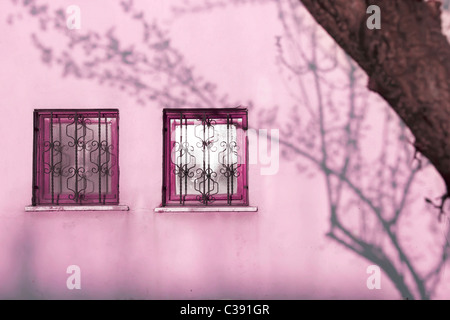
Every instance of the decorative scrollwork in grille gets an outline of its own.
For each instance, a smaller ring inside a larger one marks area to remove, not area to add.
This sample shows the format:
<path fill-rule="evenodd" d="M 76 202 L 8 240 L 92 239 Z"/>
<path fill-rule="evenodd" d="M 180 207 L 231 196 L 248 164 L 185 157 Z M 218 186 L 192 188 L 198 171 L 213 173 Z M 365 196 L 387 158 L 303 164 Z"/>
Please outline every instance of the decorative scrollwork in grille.
<path fill-rule="evenodd" d="M 248 122 L 248 112 L 246 108 L 237 107 L 235 108 L 205 108 L 174 109 L 168 108 L 163 110 L 163 163 L 162 206 L 191 206 L 195 207 L 212 206 L 249 206 L 247 178 L 248 140 L 247 136 Z"/>
<path fill-rule="evenodd" d="M 236 134 L 236 129 L 229 114 L 225 121 L 223 117 L 219 119 L 202 112 L 195 117 L 185 115 L 181 112 L 179 118 L 173 120 L 172 128 L 175 139 L 171 140 L 170 158 L 172 165 L 171 170 L 176 183 L 175 191 L 178 197 L 180 204 L 184 205 L 188 196 L 204 205 L 214 204 L 219 194 L 222 204 L 226 195 L 226 203 L 231 206 L 237 183 L 237 179 L 240 175 L 241 160 Z"/>
<path fill-rule="evenodd" d="M 118 201 L 118 191 L 112 191 L 111 182 L 119 182 L 114 178 L 118 171 L 117 155 L 115 150 L 117 141 L 112 131 L 113 121 L 117 124 L 116 113 L 112 111 L 106 115 L 99 111 L 86 113 L 82 111 L 78 112 L 60 111 L 62 112 L 51 112 L 47 115 L 42 115 L 38 123 L 42 127 L 37 129 L 37 150 L 41 150 L 40 156 L 36 161 L 41 163 L 43 177 L 35 173 L 34 180 L 37 185 L 34 189 L 43 190 L 33 196 L 33 202 L 48 203 L 99 203 L 104 204 L 108 196 L 112 197 L 111 203 Z"/>

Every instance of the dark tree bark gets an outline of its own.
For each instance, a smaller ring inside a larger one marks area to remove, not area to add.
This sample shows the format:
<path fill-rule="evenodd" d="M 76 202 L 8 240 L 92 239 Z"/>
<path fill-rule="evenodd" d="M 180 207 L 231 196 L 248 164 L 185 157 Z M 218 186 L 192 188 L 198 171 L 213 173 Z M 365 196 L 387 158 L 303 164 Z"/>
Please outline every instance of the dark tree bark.
<path fill-rule="evenodd" d="M 447 192 L 443 199 L 447 199 L 450 189 L 450 134 L 449 130 L 450 118 L 450 45 L 442 32 L 441 21 L 441 5 L 438 1 L 408 0 L 300 0 L 314 18 L 361 67 L 369 76 L 369 89 L 381 95 L 408 126 L 415 138 L 414 145 L 417 151 L 429 159 L 445 181 Z M 370 15 L 366 13 L 368 7 L 373 4 L 381 8 L 381 29 L 368 30 L 366 23 Z"/>

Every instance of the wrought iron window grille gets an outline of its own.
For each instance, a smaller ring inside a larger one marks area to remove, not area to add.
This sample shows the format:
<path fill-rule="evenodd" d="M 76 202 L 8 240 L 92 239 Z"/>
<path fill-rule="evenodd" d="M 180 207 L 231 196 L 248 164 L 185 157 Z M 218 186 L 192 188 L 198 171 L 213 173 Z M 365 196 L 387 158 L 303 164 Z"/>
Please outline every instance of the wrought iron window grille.
<path fill-rule="evenodd" d="M 117 205 L 119 201 L 119 159 L 118 155 L 119 137 L 119 113 L 117 109 L 79 109 L 75 110 L 49 109 L 35 109 L 34 114 L 33 166 L 32 206 L 48 206 Z"/>
<path fill-rule="evenodd" d="M 248 109 L 240 108 L 212 109 L 163 109 L 163 168 L 162 207 L 185 207 L 249 206 L 247 173 L 248 153 L 248 141 L 247 137 L 248 119 Z"/>

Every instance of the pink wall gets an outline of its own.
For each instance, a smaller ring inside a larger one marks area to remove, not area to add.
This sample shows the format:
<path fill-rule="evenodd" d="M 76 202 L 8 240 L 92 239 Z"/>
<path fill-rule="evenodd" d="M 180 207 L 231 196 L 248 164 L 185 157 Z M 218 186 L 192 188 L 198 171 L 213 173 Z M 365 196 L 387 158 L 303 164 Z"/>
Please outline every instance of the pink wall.
<path fill-rule="evenodd" d="M 39 30 L 36 19 L 28 14 L 22 5 L 15 5 L 10 1 L 1 1 L 0 6 L 0 42 L 2 49 L 0 64 L 0 105 L 2 113 L 0 167 L 2 171 L 0 186 L 0 298 L 76 299 L 81 298 L 155 298 L 282 299 L 325 298 L 400 299 L 400 295 L 386 274 L 381 273 L 381 290 L 368 290 L 366 268 L 372 263 L 325 236 L 329 229 L 329 208 L 323 176 L 319 173 L 309 176 L 298 171 L 296 163 L 280 155 L 279 172 L 274 175 L 260 175 L 260 164 L 250 165 L 250 202 L 259 208 L 258 213 L 204 213 L 156 214 L 152 211 L 161 201 L 161 147 L 162 105 L 157 102 L 138 103 L 134 96 L 110 86 L 72 76 L 62 77 L 62 68 L 55 61 L 49 66 L 42 63 L 40 53 L 33 44 L 31 34 L 36 33 L 56 54 L 67 50 L 76 57 L 81 53 L 67 48 L 67 41 L 56 32 Z M 116 108 L 120 109 L 120 202 L 130 206 L 130 212 L 25 213 L 23 208 L 31 203 L 32 155 L 32 112 L 34 108 Z M 284 86 L 276 64 L 276 36 L 283 32 L 274 3 L 234 6 L 203 13 L 188 14 L 171 21 L 171 6 L 163 1 L 136 1 L 135 7 L 144 9 L 146 15 L 157 19 L 170 32 L 171 44 L 183 53 L 187 64 L 195 67 L 195 72 L 218 84 L 220 92 L 228 93 L 232 100 L 246 105 L 250 99 L 255 105 L 249 112 L 250 125 L 258 125 L 260 111 L 278 105 L 283 110 L 293 103 Z M 78 32 L 97 30 L 102 33 L 114 24 L 125 45 L 141 41 L 132 19 L 124 18 L 119 4 L 108 1 L 59 1 L 60 8 L 76 3 L 82 10 L 82 28 Z M 408 214 L 414 223 L 407 225 L 402 243 L 415 260 L 422 250 L 432 252 L 429 262 L 419 266 L 419 272 L 433 264 L 438 254 L 436 247 L 421 248 L 430 235 L 429 224 L 442 236 L 448 222 L 437 223 L 436 216 L 425 208 L 424 201 L 413 202 L 409 199 Z M 442 191 L 441 180 L 431 169 L 422 173 L 415 189 L 415 197 L 436 196 Z M 77 264 L 81 269 L 81 290 L 68 290 L 66 267 Z M 450 293 L 444 286 L 449 277 L 444 272 L 435 297 L 447 299 Z M 375 121 L 385 104 L 371 95 L 372 114 Z M 366 138 L 376 141 L 381 131 L 374 125 Z M 265 129 L 282 129 L 281 124 L 261 125 Z M 7 19 L 19 13 L 12 24 Z"/>

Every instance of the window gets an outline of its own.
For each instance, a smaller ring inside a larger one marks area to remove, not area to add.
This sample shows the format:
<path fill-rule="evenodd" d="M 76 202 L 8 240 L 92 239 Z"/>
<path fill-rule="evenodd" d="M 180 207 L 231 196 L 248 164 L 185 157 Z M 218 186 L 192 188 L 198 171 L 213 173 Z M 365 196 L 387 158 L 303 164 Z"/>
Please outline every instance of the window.
<path fill-rule="evenodd" d="M 48 205 L 117 205 L 119 201 L 119 162 L 118 151 L 119 113 L 117 109 L 79 110 L 34 110 L 33 174 L 33 189 L 32 206 Z"/>
<path fill-rule="evenodd" d="M 162 207 L 174 207 L 187 206 L 191 207 L 244 206 L 249 206 L 247 164 L 248 160 L 247 141 L 247 108 L 234 108 L 232 109 L 163 109 L 163 172 Z"/>

